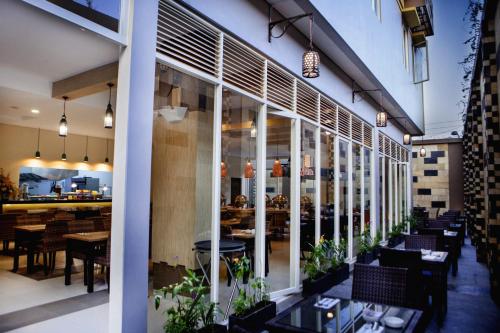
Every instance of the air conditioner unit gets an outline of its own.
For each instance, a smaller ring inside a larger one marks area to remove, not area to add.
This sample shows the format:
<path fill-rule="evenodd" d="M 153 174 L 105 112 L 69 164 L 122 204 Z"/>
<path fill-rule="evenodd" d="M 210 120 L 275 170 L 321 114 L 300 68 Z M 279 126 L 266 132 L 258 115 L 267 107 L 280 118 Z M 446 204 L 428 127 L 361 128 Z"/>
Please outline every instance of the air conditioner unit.
<path fill-rule="evenodd" d="M 178 122 L 184 119 L 186 112 L 188 108 L 186 107 L 174 106 L 166 105 L 168 106 L 163 106 L 161 107 L 157 110 L 159 114 L 169 122 Z"/>

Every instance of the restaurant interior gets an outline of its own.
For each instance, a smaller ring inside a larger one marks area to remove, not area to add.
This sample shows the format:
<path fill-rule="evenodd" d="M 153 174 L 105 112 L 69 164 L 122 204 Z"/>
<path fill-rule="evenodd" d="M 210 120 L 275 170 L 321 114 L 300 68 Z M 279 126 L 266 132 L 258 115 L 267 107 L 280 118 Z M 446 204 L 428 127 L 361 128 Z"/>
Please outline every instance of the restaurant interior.
<path fill-rule="evenodd" d="M 89 291 L 104 291 L 108 288 L 109 264 L 108 238 L 111 227 L 111 205 L 113 193 L 114 122 L 116 117 L 116 89 L 118 46 L 91 32 L 21 2 L 9 1 L 2 5 L 5 10 L 0 11 L 0 110 L 0 180 L 2 189 L 0 223 L 0 237 L 3 243 L 0 252 L 0 316 L 85 294 Z M 92 244 L 93 255 L 87 257 L 86 252 L 90 246 L 74 249 L 71 260 L 65 255 L 69 243 L 76 245 L 81 244 Z M 92 232 L 94 239 L 82 236 Z M 22 39 L 14 37 L 23 35 Z"/>

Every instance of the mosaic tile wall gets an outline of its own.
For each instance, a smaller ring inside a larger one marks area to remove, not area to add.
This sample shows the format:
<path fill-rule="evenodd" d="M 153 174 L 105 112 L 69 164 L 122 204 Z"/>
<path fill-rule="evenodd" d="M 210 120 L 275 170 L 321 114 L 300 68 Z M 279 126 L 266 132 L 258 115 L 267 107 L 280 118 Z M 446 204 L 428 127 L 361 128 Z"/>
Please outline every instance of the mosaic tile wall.
<path fill-rule="evenodd" d="M 468 222 L 469 233 L 473 243 L 476 247 L 477 260 L 486 262 L 490 271 L 491 293 L 494 300 L 500 304 L 500 117 L 498 99 L 498 72 L 500 61 L 499 53 L 495 41 L 495 23 L 494 14 L 497 8 L 491 8 L 487 6 L 482 26 L 481 46 L 478 53 L 474 75 L 471 87 L 472 89 L 465 119 L 463 144 L 464 152 L 464 196 L 465 216 Z"/>

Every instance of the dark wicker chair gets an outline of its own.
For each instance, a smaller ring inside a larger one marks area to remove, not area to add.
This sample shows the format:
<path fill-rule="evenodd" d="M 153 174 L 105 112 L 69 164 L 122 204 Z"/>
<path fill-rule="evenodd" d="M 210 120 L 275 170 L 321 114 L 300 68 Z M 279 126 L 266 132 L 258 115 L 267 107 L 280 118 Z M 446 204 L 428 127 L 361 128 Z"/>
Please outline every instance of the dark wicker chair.
<path fill-rule="evenodd" d="M 444 229 L 440 228 L 422 228 L 418 229 L 418 234 L 421 235 L 432 235 L 436 236 L 437 246 L 437 251 L 445 251 L 444 234 Z"/>
<path fill-rule="evenodd" d="M 421 251 L 395 249 L 384 247 L 380 249 L 380 255 L 379 262 L 380 266 L 389 267 L 405 268 L 408 270 L 407 281 L 407 302 L 406 306 L 411 307 L 424 308 L 428 303 L 426 301 L 427 289 L 424 284 L 422 273 L 422 268 L 423 266 L 421 256 Z"/>
<path fill-rule="evenodd" d="M 95 264 L 101 265 L 106 272 L 106 281 L 108 285 L 108 289 L 109 291 L 110 281 L 110 265 L 111 245 L 111 235 L 108 239 L 106 247 L 106 255 L 104 256 L 99 256 L 95 258 Z"/>
<path fill-rule="evenodd" d="M 44 271 L 45 275 L 48 275 L 49 271 L 54 271 L 55 267 L 56 255 L 57 251 L 62 251 L 66 249 L 66 241 L 63 237 L 63 235 L 68 233 L 67 221 L 53 221 L 46 224 L 41 244 L 38 245 L 36 251 L 43 254 L 43 261 Z"/>
<path fill-rule="evenodd" d="M 372 265 L 358 264 L 354 264 L 352 291 L 352 300 L 397 306 L 407 306 L 407 279 L 408 269 L 404 268 L 386 267 Z"/>
<path fill-rule="evenodd" d="M 16 218 L 19 214 L 13 214 L 9 213 L 7 214 L 0 214 L 0 239 L 3 243 L 3 251 L 6 252 L 8 251 L 10 241 L 15 241 L 15 232 L 14 227 L 17 223 Z"/>
<path fill-rule="evenodd" d="M 406 235 L 405 238 L 405 249 L 414 250 L 426 249 L 434 251 L 437 251 L 437 237 L 434 235 Z"/>
<path fill-rule="evenodd" d="M 444 219 L 438 219 L 440 220 L 429 221 L 429 228 L 442 229 L 448 229 L 451 222 L 453 221 L 449 221 Z"/>
<path fill-rule="evenodd" d="M 94 221 L 90 220 L 77 220 L 73 221 L 69 221 L 67 222 L 68 226 L 68 233 L 75 233 L 94 232 L 95 230 Z"/>

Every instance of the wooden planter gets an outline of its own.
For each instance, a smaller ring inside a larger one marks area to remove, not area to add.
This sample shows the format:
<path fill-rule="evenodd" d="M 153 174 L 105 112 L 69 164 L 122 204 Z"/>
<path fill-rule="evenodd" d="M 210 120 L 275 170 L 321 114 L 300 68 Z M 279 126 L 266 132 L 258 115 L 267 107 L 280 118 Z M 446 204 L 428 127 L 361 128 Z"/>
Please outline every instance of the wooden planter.
<path fill-rule="evenodd" d="M 373 260 L 373 254 L 371 251 L 367 251 L 369 252 L 361 253 L 357 254 L 357 258 L 356 263 L 366 264 L 370 264 Z"/>
<path fill-rule="evenodd" d="M 230 331 L 236 325 L 244 329 L 252 331 L 262 331 L 265 327 L 265 323 L 276 316 L 276 303 L 269 301 L 262 301 L 257 303 L 254 308 L 248 310 L 246 314 L 239 316 L 233 315 L 235 314 L 229 316 L 229 325 Z"/>
<path fill-rule="evenodd" d="M 314 280 L 310 278 L 303 280 L 302 287 L 303 285 L 302 295 L 305 297 L 313 295 L 313 294 L 322 293 L 326 291 L 335 285 L 335 281 L 332 272 L 328 272 Z"/>
<path fill-rule="evenodd" d="M 334 286 L 341 283 L 349 278 L 349 265 L 345 263 L 344 263 L 339 266 L 339 267 L 335 269 L 331 269 L 329 272 L 332 274 L 333 278 L 333 286 Z"/>
<path fill-rule="evenodd" d="M 227 327 L 223 325 L 215 324 L 211 326 L 207 326 L 198 330 L 197 331 L 197 332 L 202 333 L 227 333 Z"/>

